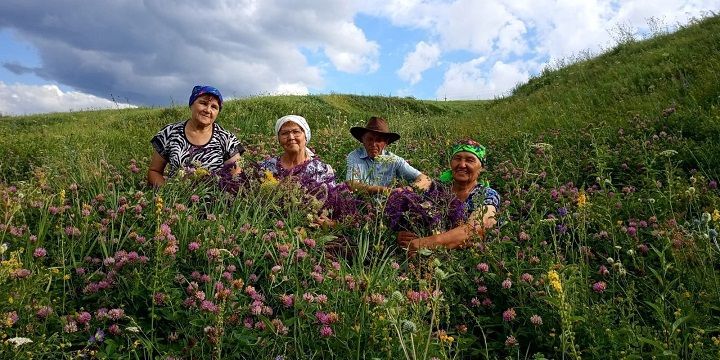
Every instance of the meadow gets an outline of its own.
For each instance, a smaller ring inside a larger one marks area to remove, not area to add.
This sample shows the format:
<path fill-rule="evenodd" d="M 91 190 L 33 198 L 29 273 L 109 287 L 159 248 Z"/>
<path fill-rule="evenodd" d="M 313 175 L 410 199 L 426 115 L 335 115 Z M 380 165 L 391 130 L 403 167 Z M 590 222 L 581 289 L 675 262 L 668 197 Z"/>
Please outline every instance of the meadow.
<path fill-rule="evenodd" d="M 227 101 L 217 121 L 247 145 L 242 164 L 250 175 L 253 162 L 280 151 L 273 133 L 274 120 L 288 113 L 304 115 L 314 131 L 310 146 L 344 178 L 345 155 L 359 145 L 348 132 L 374 115 L 386 117 L 403 138 L 389 148 L 433 178 L 448 166 L 447 148 L 458 139 L 473 138 L 487 146 L 489 159 L 484 177 L 502 195 L 498 226 L 465 250 L 427 251 L 410 260 L 397 246 L 385 209 L 389 199 L 347 198 L 348 194 L 311 193 L 295 184 L 250 177 L 229 192 L 218 178 L 195 172 L 171 179 L 161 190 L 147 187 L 144 180 L 151 150 L 149 140 L 163 125 L 189 117 L 189 109 L 181 106 L 0 117 L 0 359 L 104 358 L 159 359 L 223 358 L 256 359 L 461 359 L 660 358 L 715 359 L 720 357 L 720 246 L 717 239 L 720 209 L 720 16 L 698 20 L 670 34 L 659 33 L 643 41 L 626 37 L 606 53 L 565 60 L 517 88 L 508 97 L 490 101 L 426 101 L 407 98 L 350 95 L 264 96 Z M 317 226 L 312 219 L 332 202 L 346 204 L 335 228 Z"/>

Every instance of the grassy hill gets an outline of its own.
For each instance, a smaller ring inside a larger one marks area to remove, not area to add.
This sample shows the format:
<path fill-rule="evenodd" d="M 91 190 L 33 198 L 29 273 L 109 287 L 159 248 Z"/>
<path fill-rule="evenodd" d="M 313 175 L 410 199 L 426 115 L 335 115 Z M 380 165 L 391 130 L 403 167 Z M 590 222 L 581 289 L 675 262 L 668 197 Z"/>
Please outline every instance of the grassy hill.
<path fill-rule="evenodd" d="M 235 198 L 198 179 L 172 181 L 158 192 L 144 186 L 144 174 L 150 151 L 149 139 L 164 125 L 188 117 L 187 107 L 125 109 L 0 118 L 0 244 L 6 243 L 0 276 L 0 316 L 0 338 L 27 337 L 35 342 L 16 349 L 6 341 L 0 345 L 0 357 L 55 358 L 69 354 L 103 357 L 161 357 L 350 358 L 495 358 L 506 357 L 634 358 L 669 357 L 713 359 L 720 357 L 720 248 L 717 241 L 720 201 L 717 185 L 720 166 L 720 17 L 714 16 L 645 41 L 626 41 L 605 53 L 548 70 L 515 89 L 510 97 L 489 101 L 438 101 L 334 94 L 330 95 L 258 97 L 227 101 L 218 121 L 247 144 L 246 162 L 279 152 L 273 133 L 274 120 L 290 112 L 307 117 L 314 133 L 310 146 L 344 178 L 344 157 L 357 144 L 348 131 L 374 115 L 386 117 L 403 138 L 391 149 L 434 178 L 446 167 L 445 150 L 457 139 L 470 137 L 489 146 L 488 181 L 503 197 L 499 226 L 469 250 L 439 251 L 408 261 L 384 223 L 383 204 L 370 200 L 357 208 L 363 219 L 331 229 L 314 227 L 308 220 L 308 202 L 293 189 L 257 187 Z M 343 240 L 353 251 L 353 257 L 336 261 L 321 250 Z M 211 304 L 200 310 L 198 288 Z M 169 244 L 179 247 L 175 256 L 166 256 Z M 103 341 L 88 337 L 103 330 Z"/>

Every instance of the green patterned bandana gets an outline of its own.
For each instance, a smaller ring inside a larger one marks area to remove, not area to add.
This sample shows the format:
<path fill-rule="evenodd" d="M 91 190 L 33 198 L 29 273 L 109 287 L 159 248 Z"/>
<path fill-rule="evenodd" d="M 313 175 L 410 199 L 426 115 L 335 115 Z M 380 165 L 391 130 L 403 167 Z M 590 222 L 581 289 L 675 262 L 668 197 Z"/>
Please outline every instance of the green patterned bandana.
<path fill-rule="evenodd" d="M 485 157 L 486 151 L 485 147 L 476 142 L 472 140 L 467 140 L 453 146 L 450 152 L 450 158 L 459 152 L 469 152 L 476 156 L 481 162 L 485 162 Z M 453 181 L 452 171 L 448 169 L 442 172 L 440 176 L 439 180 L 444 183 L 449 183 Z M 478 182 L 484 184 L 482 185 L 488 186 L 489 184 L 487 181 L 478 179 Z"/>
<path fill-rule="evenodd" d="M 450 156 L 452 157 L 459 152 L 469 152 L 475 155 L 480 161 L 484 162 L 485 158 L 486 150 L 484 146 L 478 144 L 473 141 L 474 144 L 466 143 L 461 143 L 453 146 Z"/>

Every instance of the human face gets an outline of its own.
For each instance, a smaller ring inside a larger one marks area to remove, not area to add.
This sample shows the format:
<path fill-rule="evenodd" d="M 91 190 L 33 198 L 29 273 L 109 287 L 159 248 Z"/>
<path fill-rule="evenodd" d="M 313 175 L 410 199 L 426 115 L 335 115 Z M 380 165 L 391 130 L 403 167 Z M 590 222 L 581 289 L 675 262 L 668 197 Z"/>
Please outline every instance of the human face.
<path fill-rule="evenodd" d="M 206 126 L 212 125 L 216 119 L 220 108 L 218 100 L 213 95 L 207 94 L 206 95 L 202 95 L 195 100 L 191 106 L 191 120 L 197 124 L 197 125 Z"/>
<path fill-rule="evenodd" d="M 388 144 L 387 139 L 384 135 L 380 134 L 371 131 L 367 131 L 362 137 L 362 142 L 367 153 L 370 158 L 373 159 L 377 156 L 381 154 L 383 150 Z"/>
<path fill-rule="evenodd" d="M 281 145 L 286 153 L 295 153 L 304 150 L 306 146 L 306 136 L 303 129 L 297 124 L 291 121 L 290 121 L 282 125 L 278 133 L 278 138 Z"/>
<path fill-rule="evenodd" d="M 476 182 L 482 169 L 482 163 L 475 155 L 469 152 L 462 151 L 457 153 L 451 158 L 450 165 L 454 181 L 460 183 L 472 183 Z"/>

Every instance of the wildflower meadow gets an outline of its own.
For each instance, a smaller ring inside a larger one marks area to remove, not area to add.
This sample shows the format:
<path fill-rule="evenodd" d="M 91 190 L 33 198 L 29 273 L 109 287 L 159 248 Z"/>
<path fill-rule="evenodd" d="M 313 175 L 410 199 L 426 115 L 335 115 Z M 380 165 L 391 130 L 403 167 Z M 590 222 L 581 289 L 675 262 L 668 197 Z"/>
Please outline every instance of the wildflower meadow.
<path fill-rule="evenodd" d="M 716 359 L 720 357 L 720 189 L 720 17 L 703 18 L 671 34 L 657 34 L 645 40 L 626 39 L 601 55 L 567 59 L 515 89 L 510 97 L 489 101 L 423 101 L 410 98 L 345 95 L 271 96 L 226 101 L 217 121 L 244 143 L 241 178 L 229 178 L 198 169 L 187 169 L 159 189 L 149 188 L 145 180 L 153 134 L 166 124 L 186 118 L 190 111 L 182 107 L 125 109 L 0 118 L 0 320 L 0 359 L 114 358 L 149 359 L 455 359 L 667 358 Z M 447 148 L 458 139 L 473 138 L 489 148 L 484 178 L 502 197 L 497 226 L 462 250 L 422 250 L 413 259 L 395 245 L 396 230 L 442 231 L 454 226 L 457 208 L 446 190 L 365 197 L 342 186 L 335 188 L 258 173 L 255 163 L 281 152 L 271 126 L 278 117 L 292 113 L 306 116 L 314 132 L 309 147 L 335 168 L 339 181 L 345 178 L 345 155 L 360 144 L 348 132 L 374 115 L 386 117 L 403 138 L 388 148 L 434 179 L 448 166 Z M 335 227 L 316 221 L 320 215 L 334 219 Z"/>

